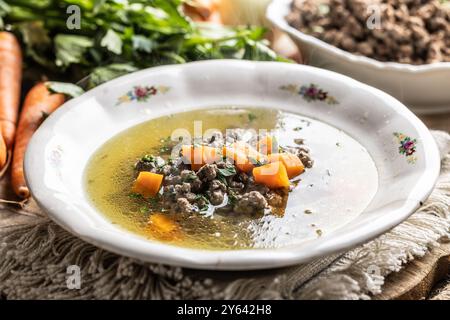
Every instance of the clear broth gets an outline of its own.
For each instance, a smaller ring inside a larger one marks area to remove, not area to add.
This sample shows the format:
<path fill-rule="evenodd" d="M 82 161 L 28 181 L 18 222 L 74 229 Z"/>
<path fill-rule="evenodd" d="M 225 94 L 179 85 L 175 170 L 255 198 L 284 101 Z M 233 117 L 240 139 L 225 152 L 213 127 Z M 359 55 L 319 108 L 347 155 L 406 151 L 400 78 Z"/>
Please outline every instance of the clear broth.
<path fill-rule="evenodd" d="M 220 250 L 256 248 L 272 248 L 295 244 L 315 238 L 346 224 L 360 214 L 368 205 L 375 194 L 378 186 L 378 174 L 374 163 L 367 150 L 355 140 L 340 130 L 319 121 L 293 114 L 272 109 L 254 108 L 219 107 L 180 113 L 148 121 L 124 131 L 107 142 L 92 156 L 85 173 L 86 191 L 94 206 L 112 222 L 131 232 L 153 240 L 161 241 L 184 247 Z M 305 144 L 310 150 L 315 165 L 299 177 L 299 182 L 289 196 L 285 212 L 282 216 L 272 214 L 256 217 L 228 215 L 215 215 L 208 217 L 198 214 L 185 215 L 177 213 L 169 214 L 180 226 L 183 235 L 170 240 L 155 236 L 148 229 L 148 219 L 151 212 L 142 211 L 142 202 L 129 196 L 135 175 L 133 167 L 134 163 L 145 154 L 159 155 L 162 141 L 176 129 L 183 128 L 193 134 L 195 121 L 202 120 L 202 131 L 212 128 L 224 131 L 228 128 L 244 128 L 276 130 L 280 146 L 295 145 L 294 139 L 301 138 L 305 140 Z"/>

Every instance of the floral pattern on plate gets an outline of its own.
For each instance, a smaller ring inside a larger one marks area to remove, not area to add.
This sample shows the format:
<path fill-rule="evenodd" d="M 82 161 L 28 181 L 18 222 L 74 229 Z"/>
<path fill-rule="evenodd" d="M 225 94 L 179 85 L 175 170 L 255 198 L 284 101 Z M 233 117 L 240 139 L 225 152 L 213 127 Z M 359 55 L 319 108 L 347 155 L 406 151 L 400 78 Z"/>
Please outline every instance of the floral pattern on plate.
<path fill-rule="evenodd" d="M 294 94 L 297 94 L 303 97 L 303 99 L 309 102 L 314 101 L 323 101 L 329 104 L 338 104 L 339 102 L 332 96 L 326 91 L 320 88 L 316 84 L 312 84 L 297 86 L 299 85 L 290 84 L 281 86 L 280 89 L 290 92 Z"/>
<path fill-rule="evenodd" d="M 397 143 L 399 143 L 399 145 L 398 150 L 399 154 L 406 156 L 407 162 L 412 164 L 416 162 L 418 158 L 414 155 L 416 152 L 417 143 L 417 139 L 414 139 L 404 134 L 398 132 L 394 132 L 393 134 Z"/>
<path fill-rule="evenodd" d="M 118 98 L 116 105 L 121 105 L 119 104 L 135 101 L 142 102 L 146 102 L 152 96 L 159 94 L 164 94 L 170 90 L 170 87 L 164 86 L 135 86 L 134 88 Z"/>

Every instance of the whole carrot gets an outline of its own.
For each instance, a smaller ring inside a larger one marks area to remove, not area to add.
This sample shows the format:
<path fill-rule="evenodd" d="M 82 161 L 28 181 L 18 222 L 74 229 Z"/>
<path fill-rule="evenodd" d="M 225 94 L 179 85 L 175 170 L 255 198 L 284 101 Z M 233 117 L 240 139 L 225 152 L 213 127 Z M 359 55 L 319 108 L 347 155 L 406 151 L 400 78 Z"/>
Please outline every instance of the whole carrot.
<path fill-rule="evenodd" d="M 6 145 L 4 140 L 2 136 L 0 134 L 0 168 L 3 168 L 5 165 L 7 161 L 7 155 L 8 153 Z"/>
<path fill-rule="evenodd" d="M 20 95 L 22 72 L 22 53 L 18 42 L 15 36 L 9 32 L 0 32 L 0 120 L 1 134 L 8 150 L 11 150 L 13 144 L 20 100 Z"/>
<path fill-rule="evenodd" d="M 21 112 L 16 135 L 12 163 L 11 180 L 13 189 L 16 194 L 22 198 L 26 198 L 30 196 L 28 187 L 26 186 L 23 169 L 23 161 L 26 148 L 32 136 L 46 116 L 51 113 L 65 102 L 65 96 L 62 94 L 52 94 L 44 83 L 39 83 L 30 90 L 26 96 Z"/>
<path fill-rule="evenodd" d="M 217 1 L 213 0 L 193 0 L 195 1 L 184 2 L 184 13 L 189 16 L 192 20 L 196 21 L 200 21 L 218 24 L 222 24 L 220 13 L 217 7 Z"/>

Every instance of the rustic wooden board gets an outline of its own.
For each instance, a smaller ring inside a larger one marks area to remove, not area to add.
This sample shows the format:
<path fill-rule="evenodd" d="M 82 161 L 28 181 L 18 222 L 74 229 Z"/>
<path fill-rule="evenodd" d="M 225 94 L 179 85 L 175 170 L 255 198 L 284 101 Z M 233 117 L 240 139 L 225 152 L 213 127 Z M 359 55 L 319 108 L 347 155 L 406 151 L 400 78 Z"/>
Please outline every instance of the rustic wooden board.
<path fill-rule="evenodd" d="M 409 300 L 426 299 L 430 293 L 438 283 L 447 277 L 450 271 L 450 243 L 444 243 L 439 247 L 433 249 L 422 258 L 414 260 L 398 273 L 391 274 L 386 280 L 382 294 L 376 296 L 375 299 L 396 299 Z"/>

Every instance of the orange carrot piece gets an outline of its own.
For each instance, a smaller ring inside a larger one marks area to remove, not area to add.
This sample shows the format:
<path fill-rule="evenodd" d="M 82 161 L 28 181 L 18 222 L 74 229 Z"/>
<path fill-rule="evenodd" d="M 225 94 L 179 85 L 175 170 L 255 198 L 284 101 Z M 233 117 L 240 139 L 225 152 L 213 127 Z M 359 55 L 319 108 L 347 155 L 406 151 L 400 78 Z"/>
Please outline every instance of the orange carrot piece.
<path fill-rule="evenodd" d="M 284 165 L 286 168 L 289 179 L 291 179 L 295 177 L 304 172 L 305 168 L 302 162 L 296 155 L 289 153 L 273 153 L 275 154 L 270 154 L 268 157 L 268 161 L 271 162 L 281 161 Z"/>
<path fill-rule="evenodd" d="M 249 144 L 245 142 L 239 141 L 236 142 L 232 144 L 232 146 L 237 149 L 242 151 L 248 156 L 250 160 L 254 162 L 256 161 L 261 162 L 265 162 L 268 158 L 263 154 L 259 152 L 254 147 Z"/>
<path fill-rule="evenodd" d="M 202 146 L 182 145 L 182 155 L 188 162 L 191 166 L 192 170 L 196 171 L 200 169 L 203 165 L 207 164 L 211 164 L 220 161 L 221 157 L 219 150 L 217 148 L 206 146 Z"/>
<path fill-rule="evenodd" d="M 8 151 L 5 142 L 3 138 L 4 137 L 0 135 L 0 168 L 3 168 L 5 165 L 7 161 L 7 157 Z"/>
<path fill-rule="evenodd" d="M 223 149 L 223 154 L 229 159 L 233 160 L 235 165 L 238 169 L 239 170 L 246 173 L 251 172 L 254 167 L 254 165 L 249 158 L 245 152 L 239 149 L 232 147 L 228 146 L 224 146 Z"/>
<path fill-rule="evenodd" d="M 14 35 L 9 32 L 0 32 L 0 120 L 1 134 L 3 137 L 7 149 L 11 149 L 14 142 L 20 99 L 22 71 L 22 55 L 19 43 Z"/>
<path fill-rule="evenodd" d="M 267 159 L 267 157 L 259 152 L 246 142 L 238 141 L 229 146 L 223 146 L 223 154 L 228 158 L 233 160 L 236 167 L 241 171 L 247 173 L 252 171 L 255 166 L 255 162 L 265 162 Z"/>
<path fill-rule="evenodd" d="M 220 155 L 219 149 L 212 147 L 206 146 L 202 146 L 201 151 L 202 149 L 202 156 L 203 164 L 211 164 L 217 162 L 219 162 L 221 158 L 221 153 Z"/>
<path fill-rule="evenodd" d="M 268 135 L 261 138 L 258 143 L 258 151 L 263 154 L 265 155 L 269 155 L 273 153 L 277 152 L 277 146 L 275 138 L 269 135 Z"/>
<path fill-rule="evenodd" d="M 253 168 L 253 175 L 256 183 L 263 184 L 272 189 L 285 188 L 289 187 L 289 180 L 286 169 L 281 161 L 277 161 L 261 166 Z"/>
<path fill-rule="evenodd" d="M 155 238 L 163 240 L 174 240 L 181 237 L 181 231 L 179 225 L 173 219 L 168 216 L 161 213 L 153 213 L 150 217 L 148 221 L 148 230 Z"/>
<path fill-rule="evenodd" d="M 26 185 L 23 170 L 23 160 L 26 148 L 32 136 L 43 120 L 45 115 L 51 114 L 55 110 L 64 103 L 66 97 L 62 94 L 51 94 L 44 83 L 39 83 L 32 88 L 28 93 L 25 99 L 21 113 L 18 125 L 13 154 L 11 178 L 12 186 L 15 193 L 22 198 L 27 198 L 29 195 L 29 190 Z"/>
<path fill-rule="evenodd" d="M 140 172 L 132 187 L 132 192 L 140 194 L 146 198 L 153 197 L 157 195 L 159 191 L 164 177 L 163 175 L 150 172 Z"/>
<path fill-rule="evenodd" d="M 151 215 L 149 219 L 149 223 L 151 224 L 157 229 L 161 232 L 165 233 L 169 233 L 175 231 L 177 228 L 177 224 L 171 219 L 165 215 L 164 215 L 160 213 L 155 213 Z"/>
<path fill-rule="evenodd" d="M 192 19 L 192 20 L 202 22 L 208 22 L 218 24 L 222 24 L 221 15 L 217 8 L 217 4 L 215 0 L 196 0 L 192 1 L 183 3 L 184 13 Z"/>

